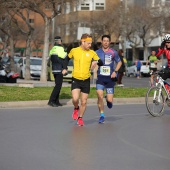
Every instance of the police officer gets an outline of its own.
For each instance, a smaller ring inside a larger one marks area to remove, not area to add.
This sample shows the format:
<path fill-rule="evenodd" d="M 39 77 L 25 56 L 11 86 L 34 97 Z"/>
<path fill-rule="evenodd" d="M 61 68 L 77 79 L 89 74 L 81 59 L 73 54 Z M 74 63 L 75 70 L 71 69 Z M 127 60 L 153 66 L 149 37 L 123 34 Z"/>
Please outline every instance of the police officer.
<path fill-rule="evenodd" d="M 54 76 L 55 80 L 55 86 L 51 94 L 48 104 L 49 105 L 53 107 L 55 107 L 62 106 L 62 105 L 59 101 L 59 96 L 63 80 L 63 74 L 64 76 L 67 72 L 67 71 L 64 65 L 64 60 L 67 55 L 67 54 L 64 49 L 62 45 L 62 41 L 60 36 L 56 36 L 54 40 L 55 40 L 54 46 L 50 51 L 50 59 L 52 66 L 52 72 Z"/>

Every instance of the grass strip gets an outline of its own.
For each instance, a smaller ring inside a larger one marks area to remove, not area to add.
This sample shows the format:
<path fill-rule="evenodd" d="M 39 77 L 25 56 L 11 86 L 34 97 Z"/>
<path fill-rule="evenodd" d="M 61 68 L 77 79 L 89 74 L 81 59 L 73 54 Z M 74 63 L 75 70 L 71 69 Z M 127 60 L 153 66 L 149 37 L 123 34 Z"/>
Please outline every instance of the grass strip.
<path fill-rule="evenodd" d="M 11 86 L 0 86 L 0 102 L 20 101 L 24 101 L 41 100 L 48 100 L 53 89 L 53 87 L 37 87 L 31 88 Z M 115 87 L 115 92 L 114 97 L 117 98 L 126 98 L 141 97 L 145 97 L 148 88 L 137 88 L 119 87 Z M 60 99 L 71 99 L 71 91 L 70 87 L 62 87 L 60 94 Z M 89 98 L 97 98 L 96 89 L 95 87 L 91 87 Z"/>

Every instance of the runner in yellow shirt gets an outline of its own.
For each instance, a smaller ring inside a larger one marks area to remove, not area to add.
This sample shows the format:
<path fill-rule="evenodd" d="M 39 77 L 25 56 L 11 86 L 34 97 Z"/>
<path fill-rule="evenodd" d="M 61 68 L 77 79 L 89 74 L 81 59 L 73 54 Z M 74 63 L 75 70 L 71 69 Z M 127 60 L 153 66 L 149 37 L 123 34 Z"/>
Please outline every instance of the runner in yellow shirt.
<path fill-rule="evenodd" d="M 84 123 L 82 118 L 86 109 L 86 107 L 88 95 L 90 91 L 90 82 L 91 70 L 92 70 L 96 67 L 97 63 L 98 65 L 102 65 L 103 64 L 102 62 L 96 53 L 96 52 L 90 49 L 92 44 L 92 37 L 88 34 L 83 34 L 81 38 L 81 44 L 79 47 L 75 48 L 72 49 L 66 58 L 66 63 L 68 63 L 68 60 L 72 58 L 73 60 L 72 82 L 71 88 L 72 92 L 72 101 L 74 106 L 74 110 L 72 115 L 72 119 L 77 120 L 77 124 L 80 126 L 82 126 L 85 124 Z M 81 97 L 80 99 L 81 103 L 79 108 L 79 97 L 81 93 Z"/>

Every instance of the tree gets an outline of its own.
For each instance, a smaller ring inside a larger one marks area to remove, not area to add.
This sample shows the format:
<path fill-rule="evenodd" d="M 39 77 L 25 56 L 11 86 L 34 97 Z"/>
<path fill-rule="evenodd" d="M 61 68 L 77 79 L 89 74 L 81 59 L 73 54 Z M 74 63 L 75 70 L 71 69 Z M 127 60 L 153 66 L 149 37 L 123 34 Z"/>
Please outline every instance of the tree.
<path fill-rule="evenodd" d="M 31 46 L 32 50 L 35 50 L 36 52 L 36 57 L 38 57 L 38 53 L 42 46 L 43 46 L 44 42 L 44 27 L 40 26 L 36 26 L 35 28 L 34 26 L 34 32 L 33 33 Z"/>
<path fill-rule="evenodd" d="M 123 31 L 122 27 L 122 23 L 120 23 L 121 17 L 121 8 L 120 3 L 114 3 L 112 2 L 110 3 L 114 5 L 107 6 L 107 10 L 95 12 L 92 12 L 90 23 L 90 24 L 92 31 L 92 35 L 93 33 L 95 40 L 94 38 L 95 43 L 99 37 L 104 34 L 114 35 L 114 41 L 112 38 L 112 41 L 117 42 L 119 42 L 119 38 L 120 34 L 124 34 L 120 32 Z M 123 23 L 123 20 L 122 21 Z"/>
<path fill-rule="evenodd" d="M 40 81 L 47 81 L 47 75 L 46 77 L 47 71 L 47 59 L 49 51 L 49 45 L 50 29 L 50 25 L 52 21 L 53 18 L 61 12 L 58 7 L 61 6 L 62 2 L 62 0 L 27 0 L 23 0 L 22 3 L 21 7 L 27 9 L 31 10 L 41 15 L 44 21 L 45 28 L 44 37 L 44 44 L 42 60 L 42 69 Z M 46 13 L 45 10 L 46 7 L 50 7 L 51 10 L 50 13 Z"/>
<path fill-rule="evenodd" d="M 153 39 L 157 38 L 159 35 L 159 31 L 158 31 L 160 27 L 160 25 L 158 19 L 160 18 L 156 18 L 152 16 L 149 10 L 145 8 L 141 8 L 140 12 L 138 9 L 138 15 L 140 18 L 140 22 L 138 22 L 137 26 L 136 24 L 137 28 L 137 32 L 142 41 L 142 43 L 144 50 L 144 60 L 146 60 L 149 54 L 147 48 L 149 44 L 153 41 Z"/>
<path fill-rule="evenodd" d="M 148 47 L 151 42 L 160 35 L 160 32 L 157 30 L 160 30 L 160 18 L 158 17 L 154 17 L 151 13 L 149 9 L 137 6 L 132 6 L 134 7 L 129 7 L 129 9 L 127 12 L 127 18 L 126 29 L 127 33 L 126 36 L 133 50 L 133 60 L 134 60 L 139 57 L 138 56 L 135 51 L 136 48 L 140 45 L 142 45 L 144 50 L 144 60 L 146 60 L 148 55 L 149 55 L 148 51 Z M 133 15 L 136 14 L 138 15 Z"/>
<path fill-rule="evenodd" d="M 13 21 L 13 15 L 10 15 L 10 11 L 7 7 L 2 5 L 1 8 L 2 6 L 2 11 L 4 12 L 3 14 L 4 18 L 3 22 L 0 23 L 0 29 L 3 34 L 5 34 L 4 47 L 5 50 L 10 50 L 10 67 L 11 71 L 14 71 L 14 57 L 13 59 L 14 55 L 14 36 L 15 38 L 17 34 L 14 33 L 19 31 L 17 29 L 17 28 L 12 21 Z"/>
<path fill-rule="evenodd" d="M 47 75 L 46 77 L 47 67 L 47 59 L 49 51 L 49 44 L 50 28 L 52 20 L 56 15 L 60 14 L 61 10 L 61 8 L 63 1 L 61 0 L 20 0 L 16 1 L 12 0 L 5 0 L 7 1 L 1 0 L 0 3 L 1 1 L 3 5 L 8 7 L 8 8 L 30 10 L 36 13 L 37 13 L 43 18 L 44 22 L 44 29 L 45 27 L 44 36 L 44 43 L 42 61 L 42 69 L 40 81 L 47 81 Z M 48 8 L 46 7 L 50 8 L 50 12 L 48 12 L 44 9 Z"/>
<path fill-rule="evenodd" d="M 26 80 L 30 80 L 31 75 L 30 74 L 30 63 L 31 49 L 30 45 L 31 43 L 32 37 L 34 30 L 34 29 L 30 23 L 29 22 L 30 10 L 24 9 L 26 10 L 18 9 L 14 9 L 11 11 L 11 15 L 14 15 L 13 21 L 16 25 L 22 34 L 25 35 L 26 39 L 26 55 L 25 53 L 26 59 L 26 65 L 25 78 Z"/>

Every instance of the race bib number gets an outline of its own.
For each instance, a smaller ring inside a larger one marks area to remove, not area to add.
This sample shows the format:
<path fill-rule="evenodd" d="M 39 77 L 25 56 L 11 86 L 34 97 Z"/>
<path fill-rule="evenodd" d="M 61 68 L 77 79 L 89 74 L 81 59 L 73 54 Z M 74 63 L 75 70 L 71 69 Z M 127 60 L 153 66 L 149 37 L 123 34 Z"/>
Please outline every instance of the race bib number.
<path fill-rule="evenodd" d="M 100 74 L 105 76 L 109 76 L 110 74 L 110 67 L 108 66 L 101 66 L 100 69 Z"/>
<path fill-rule="evenodd" d="M 152 68 L 156 68 L 156 67 L 155 63 L 151 63 L 150 66 Z"/>

